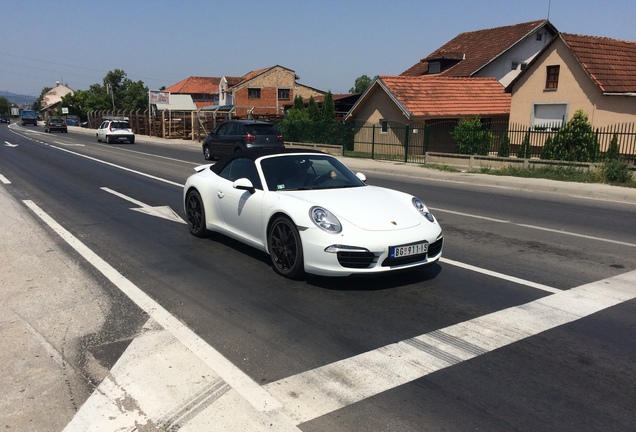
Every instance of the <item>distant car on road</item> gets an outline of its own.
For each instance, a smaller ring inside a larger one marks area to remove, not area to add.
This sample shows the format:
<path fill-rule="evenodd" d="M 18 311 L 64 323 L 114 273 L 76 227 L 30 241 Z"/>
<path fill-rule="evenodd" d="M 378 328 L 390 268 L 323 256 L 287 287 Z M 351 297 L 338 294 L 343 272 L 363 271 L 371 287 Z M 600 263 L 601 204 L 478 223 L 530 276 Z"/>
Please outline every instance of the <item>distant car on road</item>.
<path fill-rule="evenodd" d="M 102 122 L 98 129 L 96 134 L 97 142 L 101 142 L 112 143 L 116 142 L 127 141 L 131 144 L 134 144 L 135 140 L 135 136 L 132 130 L 128 119 L 109 119 Z"/>
<path fill-rule="evenodd" d="M 64 133 L 68 132 L 66 123 L 64 119 L 56 117 L 52 117 L 47 120 L 45 124 L 45 132 L 50 133 L 48 132 L 58 131 Z"/>
<path fill-rule="evenodd" d="M 207 136 L 202 145 L 203 153 L 206 160 L 211 160 L 232 153 L 249 149 L 255 149 L 284 148 L 284 141 L 280 131 L 271 123 L 252 120 L 230 120 L 218 126 L 211 132 Z"/>
<path fill-rule="evenodd" d="M 5 115 L 0 115 L 0 123 L 10 123 L 10 117 Z"/>

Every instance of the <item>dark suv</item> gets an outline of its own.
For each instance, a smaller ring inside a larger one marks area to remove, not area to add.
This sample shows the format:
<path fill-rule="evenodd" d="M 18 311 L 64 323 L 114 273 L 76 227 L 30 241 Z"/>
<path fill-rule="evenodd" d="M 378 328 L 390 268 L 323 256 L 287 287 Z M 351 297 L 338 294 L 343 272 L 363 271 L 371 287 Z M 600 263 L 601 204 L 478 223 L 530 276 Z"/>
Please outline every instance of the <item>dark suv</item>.
<path fill-rule="evenodd" d="M 206 160 L 217 158 L 227 154 L 252 148 L 284 148 L 284 140 L 279 130 L 271 124 L 266 122 L 251 120 L 230 120 L 218 126 L 211 132 L 207 136 L 202 145 L 203 153 Z"/>

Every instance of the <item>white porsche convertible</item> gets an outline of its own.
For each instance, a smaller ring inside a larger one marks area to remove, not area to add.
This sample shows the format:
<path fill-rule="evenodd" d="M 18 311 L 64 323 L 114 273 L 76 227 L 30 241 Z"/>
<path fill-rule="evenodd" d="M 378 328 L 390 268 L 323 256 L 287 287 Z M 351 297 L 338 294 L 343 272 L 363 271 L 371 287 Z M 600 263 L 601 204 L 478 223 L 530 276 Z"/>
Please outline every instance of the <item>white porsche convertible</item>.
<path fill-rule="evenodd" d="M 212 230 L 269 253 L 275 271 L 286 277 L 297 278 L 306 273 L 327 276 L 341 276 L 386 272 L 433 264 L 441 257 L 443 242 L 442 229 L 422 200 L 408 194 L 389 189 L 367 185 L 364 174 L 355 174 L 335 157 L 321 152 L 308 150 L 282 149 L 269 151 L 251 150 L 235 153 L 222 159 L 215 164 L 199 166 L 184 186 L 184 206 L 190 232 L 196 237 L 204 237 Z"/>

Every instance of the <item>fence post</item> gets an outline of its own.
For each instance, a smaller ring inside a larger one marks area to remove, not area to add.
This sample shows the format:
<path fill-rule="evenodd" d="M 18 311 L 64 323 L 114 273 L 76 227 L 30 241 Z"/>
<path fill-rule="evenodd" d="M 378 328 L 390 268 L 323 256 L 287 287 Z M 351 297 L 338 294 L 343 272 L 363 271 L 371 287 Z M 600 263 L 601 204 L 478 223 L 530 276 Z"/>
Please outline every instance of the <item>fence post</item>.
<path fill-rule="evenodd" d="M 405 147 L 404 163 L 407 163 L 408 161 L 409 149 L 409 125 L 405 125 L 405 130 L 404 128 L 405 134 L 405 142 L 404 149 Z"/>
<path fill-rule="evenodd" d="M 372 144 L 371 155 L 371 159 L 374 159 L 375 138 L 375 124 L 373 124 L 372 127 L 372 141 L 371 146 Z"/>

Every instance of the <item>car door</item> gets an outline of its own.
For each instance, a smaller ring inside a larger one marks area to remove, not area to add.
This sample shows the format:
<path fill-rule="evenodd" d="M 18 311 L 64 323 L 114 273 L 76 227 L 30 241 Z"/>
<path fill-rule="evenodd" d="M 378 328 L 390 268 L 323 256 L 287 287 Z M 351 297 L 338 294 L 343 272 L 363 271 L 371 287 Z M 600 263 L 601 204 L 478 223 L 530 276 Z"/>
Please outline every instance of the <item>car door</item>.
<path fill-rule="evenodd" d="M 226 122 L 218 127 L 212 137 L 211 141 L 212 145 L 211 146 L 212 154 L 216 156 L 221 156 L 226 155 L 233 152 L 233 147 L 232 149 L 231 144 L 228 140 L 228 136 L 232 123 L 230 122 Z"/>
<path fill-rule="evenodd" d="M 106 132 L 108 124 L 108 121 L 104 121 L 99 127 L 97 133 L 98 139 L 102 141 L 105 141 L 106 139 Z"/>
<path fill-rule="evenodd" d="M 253 161 L 246 158 L 239 158 L 234 160 L 223 169 L 219 175 L 224 179 L 217 191 L 216 200 L 222 223 L 230 234 L 256 246 L 263 246 L 263 234 L 264 224 L 262 220 L 262 204 L 264 193 L 259 176 Z M 248 178 L 256 188 L 252 191 L 234 188 L 234 182 L 241 178 Z"/>

